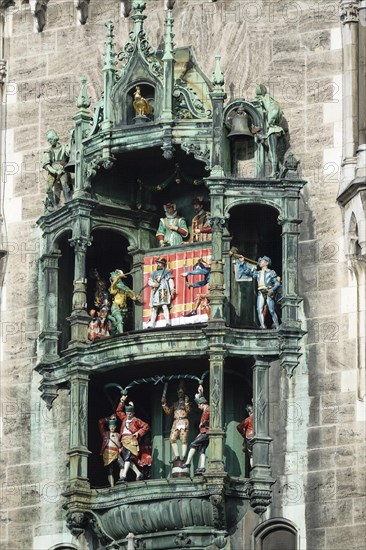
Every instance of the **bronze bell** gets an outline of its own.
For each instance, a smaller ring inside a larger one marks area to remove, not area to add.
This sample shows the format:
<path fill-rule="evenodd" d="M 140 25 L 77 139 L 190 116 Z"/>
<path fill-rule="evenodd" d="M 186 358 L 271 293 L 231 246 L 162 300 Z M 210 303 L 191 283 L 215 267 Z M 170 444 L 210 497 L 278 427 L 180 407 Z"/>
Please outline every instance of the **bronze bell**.
<path fill-rule="evenodd" d="M 253 135 L 249 128 L 248 120 L 248 116 L 244 110 L 243 106 L 240 105 L 232 119 L 232 124 L 230 133 L 228 135 L 229 138 L 233 137 L 250 136 L 252 137 Z"/>
<path fill-rule="evenodd" d="M 67 172 L 74 173 L 75 171 L 75 166 L 76 162 L 75 160 L 76 152 L 75 143 L 73 140 L 70 149 L 70 154 L 69 159 L 67 163 L 64 167 L 64 170 Z"/>

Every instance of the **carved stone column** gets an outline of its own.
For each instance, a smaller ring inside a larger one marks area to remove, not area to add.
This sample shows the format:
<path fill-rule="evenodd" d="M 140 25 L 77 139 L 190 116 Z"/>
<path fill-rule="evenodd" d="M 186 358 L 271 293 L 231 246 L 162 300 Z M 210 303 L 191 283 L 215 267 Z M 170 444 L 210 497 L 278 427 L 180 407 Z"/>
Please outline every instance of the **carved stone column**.
<path fill-rule="evenodd" d="M 282 316 L 282 323 L 279 330 L 280 336 L 280 353 L 281 365 L 286 371 L 287 376 L 291 377 L 295 368 L 297 367 L 300 355 L 300 351 L 299 340 L 303 333 L 301 329 L 301 323 L 298 317 L 298 310 L 301 300 L 298 295 L 298 248 L 299 228 L 300 220 L 296 219 L 298 206 L 298 197 L 288 201 L 286 211 L 292 217 L 289 219 L 278 219 L 282 226 L 282 238 L 283 294 L 281 302 Z"/>
<path fill-rule="evenodd" d="M 70 239 L 70 245 L 74 247 L 75 253 L 74 284 L 72 303 L 72 311 L 69 319 L 71 328 L 71 338 L 69 346 L 76 345 L 86 341 L 89 318 L 87 311 L 87 301 L 86 286 L 87 280 L 85 276 L 86 257 L 87 247 L 91 245 L 91 238 L 83 235 Z"/>
<path fill-rule="evenodd" d="M 217 323 L 224 324 L 224 315 L 223 311 L 224 295 L 223 262 L 222 264 L 222 234 L 225 223 L 225 219 L 221 217 L 211 217 L 212 235 L 212 255 L 210 279 L 210 292 L 209 292 L 211 311 L 211 315 L 209 323 Z"/>
<path fill-rule="evenodd" d="M 210 397 L 209 401 L 210 405 L 210 458 L 208 468 L 210 472 L 224 472 L 223 454 L 224 444 L 223 417 L 224 375 L 223 377 L 224 361 L 222 335 L 220 331 L 209 332 L 210 340 Z"/>
<path fill-rule="evenodd" d="M 70 379 L 70 449 L 68 453 L 70 457 L 70 482 L 78 481 L 87 482 L 88 480 L 87 463 L 90 452 L 87 447 L 88 443 L 88 387 L 89 377 L 87 371 L 79 366 L 73 366 L 71 372 Z"/>
<path fill-rule="evenodd" d="M 140 292 L 144 285 L 143 281 L 144 261 L 144 256 L 143 252 L 139 249 L 129 248 L 129 252 L 133 259 L 133 265 L 131 270 L 131 274 L 133 279 L 133 289 L 136 294 Z M 143 315 L 143 306 L 138 306 L 134 305 L 134 326 L 135 330 L 142 329 Z"/>
<path fill-rule="evenodd" d="M 360 401 L 364 401 L 366 396 L 366 384 L 365 380 L 366 362 L 366 337 L 365 333 L 366 329 L 366 314 L 365 310 L 366 296 L 366 259 L 354 254 L 352 255 L 348 255 L 348 265 L 355 278 L 357 291 L 356 302 L 356 327 L 355 331 L 356 341 L 356 350 L 357 378 L 357 396 Z"/>
<path fill-rule="evenodd" d="M 358 138 L 357 161 L 356 174 L 357 182 L 365 184 L 366 182 L 366 0 L 359 0 L 359 24 L 358 28 L 359 32 L 359 53 L 358 57 L 359 67 L 358 96 L 358 108 L 359 112 L 358 121 Z"/>
<path fill-rule="evenodd" d="M 342 179 L 340 189 L 340 193 L 346 188 L 355 175 L 356 155 L 358 144 L 358 67 L 359 48 L 358 27 L 358 1 L 354 0 L 341 0 L 340 5 L 340 14 L 343 49 L 343 142 L 343 158 Z"/>
<path fill-rule="evenodd" d="M 274 482 L 271 473 L 269 461 L 269 447 L 272 439 L 269 435 L 269 370 L 270 366 L 267 358 L 259 356 L 255 358 L 255 363 L 253 367 L 253 388 L 254 422 L 253 455 L 253 467 L 250 473 L 250 486 L 249 491 L 251 505 L 256 513 L 261 514 L 265 511 L 271 501 L 271 487 Z"/>
<path fill-rule="evenodd" d="M 77 104 L 78 110 L 76 114 L 73 118 L 75 122 L 74 140 L 75 154 L 75 176 L 73 198 L 78 198 L 89 197 L 89 193 L 87 181 L 87 166 L 84 157 L 82 141 L 90 128 L 90 123 L 92 118 L 88 109 L 90 105 L 90 101 L 86 91 L 87 80 L 84 76 L 81 80 L 81 87 L 79 95 L 77 99 Z"/>
<path fill-rule="evenodd" d="M 210 95 L 212 103 L 212 107 L 213 113 L 212 117 L 213 135 L 212 145 L 211 166 L 212 166 L 211 175 L 221 177 L 224 175 L 224 167 L 223 142 L 224 138 L 223 133 L 223 105 L 227 95 L 224 90 L 224 76 L 220 68 L 220 56 L 216 55 L 215 71 L 213 75 L 213 82 L 214 88 Z"/>
<path fill-rule="evenodd" d="M 226 221 L 223 215 L 224 209 L 224 187 L 222 181 L 208 178 L 207 183 L 210 191 L 211 203 L 212 248 L 212 256 L 210 280 L 210 295 L 211 315 L 209 323 L 219 323 L 224 324 L 224 315 L 223 311 L 224 293 L 223 262 L 222 264 L 223 250 L 222 246 L 223 240 L 223 231 Z"/>
<path fill-rule="evenodd" d="M 300 301 L 298 295 L 298 251 L 299 225 L 302 221 L 295 218 L 289 219 L 280 218 L 279 222 L 282 226 L 282 264 L 283 280 L 282 282 L 283 296 L 281 303 L 282 313 L 282 323 L 283 328 L 299 329 L 301 325 L 298 319 L 298 306 Z M 297 216 L 298 200 L 296 197 L 293 202 L 292 206 L 294 211 L 293 214 Z"/>
<path fill-rule="evenodd" d="M 42 275 L 42 284 L 44 287 L 44 293 L 45 299 L 43 313 L 43 324 L 42 331 L 39 337 L 40 348 L 40 363 L 46 363 L 52 361 L 58 358 L 58 340 L 60 332 L 58 330 L 58 279 L 59 259 L 61 255 L 60 251 L 56 251 L 50 254 L 43 254 L 40 260 Z"/>

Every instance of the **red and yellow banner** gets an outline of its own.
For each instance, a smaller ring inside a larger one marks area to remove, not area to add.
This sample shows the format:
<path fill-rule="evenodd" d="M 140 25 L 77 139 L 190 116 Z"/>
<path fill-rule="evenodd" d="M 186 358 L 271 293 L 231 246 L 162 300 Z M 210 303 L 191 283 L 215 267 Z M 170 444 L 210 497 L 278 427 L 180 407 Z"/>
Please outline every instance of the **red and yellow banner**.
<path fill-rule="evenodd" d="M 144 261 L 144 290 L 142 294 L 143 304 L 143 328 L 147 328 L 150 317 L 150 299 L 151 287 L 147 286 L 148 280 L 152 272 L 156 270 L 156 259 L 163 256 L 167 261 L 167 268 L 173 275 L 176 294 L 172 301 L 172 306 L 170 310 L 171 324 L 176 325 L 188 324 L 207 321 L 207 314 L 197 311 L 198 315 L 191 317 L 183 317 L 192 311 L 195 298 L 197 295 L 202 293 L 207 294 L 208 290 L 207 285 L 197 288 L 188 288 L 186 282 L 195 283 L 203 279 L 203 275 L 189 275 L 187 278 L 182 276 L 183 273 L 194 269 L 194 266 L 200 258 L 210 263 L 212 251 L 211 247 L 206 247 L 169 253 L 167 248 L 162 249 L 161 254 L 154 256 L 145 256 Z M 160 311 L 156 326 L 165 326 L 165 321 L 162 313 Z"/>

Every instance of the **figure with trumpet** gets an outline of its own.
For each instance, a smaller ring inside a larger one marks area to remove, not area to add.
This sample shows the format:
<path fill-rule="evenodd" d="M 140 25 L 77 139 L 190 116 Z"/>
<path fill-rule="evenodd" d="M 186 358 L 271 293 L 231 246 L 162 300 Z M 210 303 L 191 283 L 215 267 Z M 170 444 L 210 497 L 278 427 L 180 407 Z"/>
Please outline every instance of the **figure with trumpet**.
<path fill-rule="evenodd" d="M 271 265 L 271 259 L 267 256 L 260 257 L 258 260 L 259 269 L 257 269 L 254 261 L 247 258 L 232 249 L 229 254 L 239 260 L 237 271 L 237 275 L 238 279 L 247 276 L 251 277 L 257 281 L 258 288 L 257 301 L 257 313 L 261 329 L 266 329 L 265 320 L 265 307 L 267 306 L 276 329 L 278 329 L 280 324 L 275 308 L 275 294 L 281 285 L 274 270 L 270 269 Z"/>

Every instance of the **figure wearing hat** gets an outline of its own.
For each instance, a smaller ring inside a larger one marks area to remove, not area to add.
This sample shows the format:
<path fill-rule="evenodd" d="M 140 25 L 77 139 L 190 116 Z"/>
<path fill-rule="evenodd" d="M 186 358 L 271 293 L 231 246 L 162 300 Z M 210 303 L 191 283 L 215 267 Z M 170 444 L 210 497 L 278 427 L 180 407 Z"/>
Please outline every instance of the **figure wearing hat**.
<path fill-rule="evenodd" d="M 206 457 L 205 453 L 209 443 L 209 430 L 210 410 L 209 405 L 206 399 L 203 395 L 203 388 L 201 384 L 195 396 L 195 401 L 198 407 L 202 412 L 199 427 L 199 432 L 200 432 L 190 445 L 187 459 L 185 463 L 182 467 L 185 468 L 189 468 L 192 459 L 197 450 L 200 454 L 199 463 L 194 475 L 202 475 L 205 471 L 205 463 Z"/>
<path fill-rule="evenodd" d="M 121 421 L 120 435 L 121 435 L 122 450 L 121 454 L 124 461 L 124 469 L 122 474 L 120 477 L 120 481 L 125 481 L 130 467 L 136 475 L 136 480 L 138 481 L 143 479 L 143 473 L 136 467 L 139 462 L 140 454 L 139 438 L 146 434 L 150 428 L 148 424 L 135 416 L 135 410 L 134 405 L 131 401 L 125 406 L 127 395 L 123 395 L 117 407 L 116 414 Z"/>
<path fill-rule="evenodd" d="M 136 294 L 122 282 L 121 278 L 126 278 L 126 276 L 122 270 L 117 269 L 109 274 L 111 275 L 110 280 L 111 284 L 109 291 L 112 297 L 112 301 L 111 314 L 110 318 L 112 322 L 113 333 L 123 333 L 124 329 L 124 322 L 128 312 L 127 303 L 127 298 L 133 301 L 140 300 L 140 296 Z"/>
<path fill-rule="evenodd" d="M 203 202 L 201 198 L 197 197 L 192 200 L 192 205 L 196 214 L 192 220 L 192 226 L 191 231 L 190 242 L 203 242 L 211 240 L 212 229 L 209 222 L 210 216 L 210 212 L 205 211 L 203 207 Z"/>
<path fill-rule="evenodd" d="M 159 241 L 159 246 L 174 246 L 182 244 L 183 240 L 187 238 L 188 232 L 186 221 L 183 217 L 178 217 L 176 209 L 176 204 L 172 203 L 163 204 L 166 216 L 164 218 L 160 218 L 159 226 L 156 235 Z"/>
<path fill-rule="evenodd" d="M 168 416 L 173 413 L 174 418 L 170 434 L 170 441 L 172 448 L 174 457 L 173 462 L 180 459 L 177 440 L 180 439 L 182 446 L 182 452 L 181 457 L 184 458 L 187 451 L 187 444 L 189 425 L 188 415 L 191 411 L 191 407 L 189 402 L 189 398 L 185 393 L 185 388 L 183 380 L 180 380 L 177 391 L 178 397 L 178 401 L 174 402 L 170 407 L 167 403 L 166 397 L 163 395 L 161 402 L 163 410 Z"/>
<path fill-rule="evenodd" d="M 276 328 L 279 328 L 279 320 L 275 310 L 275 306 L 274 293 L 281 285 L 274 270 L 268 269 L 271 265 L 271 259 L 267 256 L 260 257 L 258 260 L 259 270 L 249 267 L 244 261 L 244 256 L 238 255 L 239 262 L 237 274 L 239 279 L 245 276 L 250 276 L 257 281 L 258 288 L 257 303 L 257 312 L 261 329 L 266 329 L 264 318 L 264 310 L 266 303 L 267 305 L 274 324 Z"/>
<path fill-rule="evenodd" d="M 113 469 L 115 464 L 117 464 L 120 470 L 120 477 L 121 479 L 124 463 L 120 455 L 120 451 L 122 450 L 121 435 L 116 431 L 117 425 L 117 420 L 115 415 L 111 415 L 110 417 L 101 418 L 98 422 L 98 426 L 102 440 L 102 444 L 100 452 L 102 456 L 104 465 L 108 470 L 108 480 L 111 487 L 114 487 L 114 482 Z"/>
<path fill-rule="evenodd" d="M 248 417 L 244 419 L 241 423 L 237 425 L 237 429 L 244 439 L 245 443 L 244 448 L 247 452 L 249 457 L 250 465 L 252 468 L 253 464 L 252 452 L 253 446 L 252 440 L 254 436 L 254 413 L 252 405 L 247 405 L 246 410 L 248 414 Z"/>
<path fill-rule="evenodd" d="M 150 302 L 151 314 L 150 326 L 151 328 L 155 327 L 158 313 L 160 308 L 162 308 L 167 326 L 171 326 L 169 309 L 171 305 L 172 298 L 174 297 L 175 291 L 173 276 L 170 270 L 166 269 L 167 261 L 164 257 L 159 257 L 156 261 L 157 269 L 151 273 L 150 277 L 148 280 L 148 284 L 151 288 Z"/>

